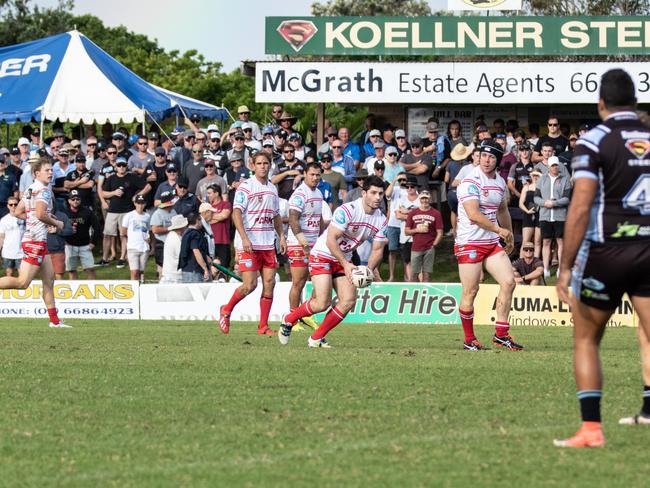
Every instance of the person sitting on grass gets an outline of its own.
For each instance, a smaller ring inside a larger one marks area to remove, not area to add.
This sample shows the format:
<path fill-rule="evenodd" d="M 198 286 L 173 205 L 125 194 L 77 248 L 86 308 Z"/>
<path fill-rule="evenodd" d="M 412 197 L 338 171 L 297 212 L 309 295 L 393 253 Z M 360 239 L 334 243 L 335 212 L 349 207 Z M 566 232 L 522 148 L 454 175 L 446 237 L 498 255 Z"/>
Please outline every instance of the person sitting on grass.
<path fill-rule="evenodd" d="M 145 212 L 146 200 L 143 195 L 137 195 L 134 200 L 135 209 L 124 216 L 121 228 L 121 234 L 127 236 L 127 244 L 126 246 L 131 279 L 144 282 L 144 273 L 150 249 L 149 239 L 150 225 L 150 215 Z"/>

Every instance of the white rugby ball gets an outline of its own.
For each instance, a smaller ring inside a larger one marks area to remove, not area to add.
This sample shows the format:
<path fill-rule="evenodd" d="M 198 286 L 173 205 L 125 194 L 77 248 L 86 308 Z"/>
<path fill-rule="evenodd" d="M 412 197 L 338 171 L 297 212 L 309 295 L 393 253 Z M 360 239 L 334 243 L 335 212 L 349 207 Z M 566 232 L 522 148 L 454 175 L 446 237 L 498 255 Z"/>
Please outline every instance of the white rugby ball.
<path fill-rule="evenodd" d="M 352 271 L 351 276 L 353 285 L 358 288 L 364 288 L 370 285 L 374 281 L 374 276 L 372 272 L 368 267 L 364 266 L 358 266 Z"/>

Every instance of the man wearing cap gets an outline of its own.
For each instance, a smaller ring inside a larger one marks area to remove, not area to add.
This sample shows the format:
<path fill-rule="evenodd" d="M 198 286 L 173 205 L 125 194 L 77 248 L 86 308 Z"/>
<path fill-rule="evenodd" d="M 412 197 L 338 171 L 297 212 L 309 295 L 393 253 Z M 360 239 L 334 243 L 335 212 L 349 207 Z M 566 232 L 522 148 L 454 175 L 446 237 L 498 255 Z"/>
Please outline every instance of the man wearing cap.
<path fill-rule="evenodd" d="M 149 132 L 147 136 L 147 153 L 149 154 L 153 157 L 155 155 L 155 151 L 158 146 L 160 137 L 158 133 L 156 132 Z"/>
<path fill-rule="evenodd" d="M 223 177 L 229 165 L 226 153 L 221 146 L 221 134 L 217 131 L 208 131 L 208 146 L 205 152 L 206 157 L 212 160 L 215 164 L 216 174 Z"/>
<path fill-rule="evenodd" d="M 551 115 L 548 119 L 547 124 L 548 130 L 548 134 L 540 137 L 536 144 L 532 157 L 532 161 L 536 163 L 541 162 L 543 158 L 542 149 L 545 143 L 549 144 L 553 150 L 552 155 L 558 155 L 565 151 L 569 143 L 568 139 L 561 133 L 559 121 L 558 117 Z"/>
<path fill-rule="evenodd" d="M 356 200 L 361 197 L 362 191 L 363 182 L 369 175 L 368 171 L 364 168 L 358 170 L 355 174 L 355 182 L 356 184 L 353 189 L 347 192 L 345 198 L 343 199 L 343 203 L 348 203 L 352 201 Z"/>
<path fill-rule="evenodd" d="M 381 141 L 381 133 L 378 129 L 374 129 L 369 131 L 368 136 L 368 141 L 362 147 L 362 157 L 366 160 L 371 157 L 375 155 L 375 143 Z"/>
<path fill-rule="evenodd" d="M 126 158 L 118 157 L 115 164 L 116 172 L 104 180 L 102 187 L 102 193 L 103 199 L 108 201 L 108 206 L 104 228 L 103 253 L 101 264 L 107 264 L 111 250 L 111 237 L 120 237 L 121 251 L 116 267 L 122 268 L 126 265 L 127 251 L 127 235 L 120 233 L 122 222 L 126 214 L 134 210 L 134 204 L 133 200 L 136 195 L 144 195 L 152 188 L 136 175 L 127 172 L 128 164 Z"/>
<path fill-rule="evenodd" d="M 412 282 L 428 282 L 433 269 L 435 254 L 435 249 L 441 241 L 443 237 L 443 223 L 442 216 L 438 210 L 431 207 L 430 204 L 431 197 L 429 191 L 423 191 L 418 195 L 419 203 L 419 208 L 410 211 L 405 222 L 405 234 L 413 237 L 411 252 L 411 272 L 410 276 Z"/>
<path fill-rule="evenodd" d="M 241 156 L 244 166 L 246 166 L 250 153 L 249 149 L 245 145 L 245 137 L 242 131 L 236 131 L 231 137 L 232 148 L 227 151 L 226 155 L 228 161 L 232 161 L 232 158 L 236 155 Z"/>
<path fill-rule="evenodd" d="M 556 156 L 551 156 L 548 161 L 548 172 L 540 178 L 536 186 L 534 201 L 539 208 L 539 217 L 542 240 L 542 255 L 544 266 L 544 278 L 550 277 L 551 250 L 552 239 L 556 239 L 557 244 L 558 260 L 561 261 L 563 246 L 564 225 L 571 196 L 571 182 L 568 176 L 561 173 L 560 168 L 562 166 Z M 557 275 L 561 271 L 558 266 Z"/>
<path fill-rule="evenodd" d="M 183 176 L 179 176 L 177 180 L 175 190 L 178 198 L 174 205 L 174 208 L 177 213 L 187 217 L 190 213 L 199 214 L 199 202 L 194 193 L 189 191 L 189 180 Z"/>
<path fill-rule="evenodd" d="M 91 241 L 91 236 L 98 235 L 101 230 L 97 218 L 91 208 L 84 206 L 82 200 L 81 192 L 77 189 L 71 189 L 68 200 L 68 206 L 63 211 L 72 225 L 72 233 L 64 237 L 65 243 L 65 269 L 68 273 L 70 279 L 78 279 L 77 269 L 79 265 L 86 273 L 86 279 L 96 279 L 94 267 L 94 260 L 92 251 L 94 246 Z"/>
<path fill-rule="evenodd" d="M 67 204 L 68 190 L 65 188 L 64 183 L 68 175 L 77 169 L 73 165 L 69 164 L 69 155 L 66 149 L 61 148 L 58 152 L 57 161 L 52 168 L 52 187 L 53 193 L 59 207 L 62 208 Z"/>
<path fill-rule="evenodd" d="M 279 119 L 280 123 L 280 128 L 287 133 L 287 137 L 295 131 L 292 125 L 296 122 L 297 118 L 284 110 Z"/>
<path fill-rule="evenodd" d="M 267 153 L 272 159 L 273 161 L 277 157 L 274 150 L 275 146 L 273 141 L 272 138 L 265 138 L 262 142 L 262 151 Z"/>
<path fill-rule="evenodd" d="M 515 280 L 518 285 L 527 285 L 536 286 L 542 284 L 542 278 L 544 271 L 544 266 L 542 260 L 534 256 L 535 245 L 531 242 L 524 242 L 522 245 L 522 256 L 512 263 L 515 276 Z"/>
<path fill-rule="evenodd" d="M 181 237 L 188 225 L 188 219 L 181 215 L 175 215 L 172 219 L 165 239 L 162 272 L 160 283 L 180 283 L 182 280 L 182 273 L 179 269 L 179 259 L 181 247 Z"/>
<path fill-rule="evenodd" d="M 250 124 L 252 132 L 252 138 L 258 141 L 262 139 L 262 135 L 258 124 L 250 120 L 250 110 L 246 105 L 238 106 L 238 117 L 241 122 Z"/>
<path fill-rule="evenodd" d="M 240 184 L 251 176 L 251 172 L 244 163 L 242 155 L 239 153 L 233 153 L 232 157 L 229 159 L 230 165 L 225 174 L 225 179 L 228 186 L 228 201 L 232 204 L 234 200 L 234 196 L 237 189 Z"/>
<path fill-rule="evenodd" d="M 150 249 L 150 224 L 151 216 L 145 212 L 146 204 L 146 200 L 143 195 L 136 195 L 134 199 L 135 209 L 125 215 L 120 225 L 120 233 L 127 236 L 127 253 L 131 280 L 135 280 L 144 282 L 144 273 Z"/>
<path fill-rule="evenodd" d="M 184 138 L 185 128 L 182 126 L 176 126 L 170 134 L 173 144 L 171 148 L 168 152 L 170 159 L 174 159 L 176 155 L 184 145 Z"/>
<path fill-rule="evenodd" d="M 393 226 L 389 232 L 389 252 L 392 248 L 394 260 L 401 253 L 404 264 L 404 281 L 411 281 L 412 276 L 411 269 L 411 250 L 413 237 L 405 233 L 405 224 L 409 213 L 419 206 L 417 179 L 412 175 L 408 175 L 404 173 L 402 177 L 398 177 L 395 182 L 398 186 L 393 185 L 391 204 L 391 211 L 394 218 L 392 222 Z M 391 259 L 389 254 L 389 272 Z M 391 276 L 394 276 L 394 270 Z"/>
<path fill-rule="evenodd" d="M 373 143 L 373 154 L 366 158 L 364 162 L 361 166 L 367 170 L 370 175 L 374 172 L 374 163 L 377 161 L 384 161 L 386 145 L 381 139 Z"/>
<path fill-rule="evenodd" d="M 323 154 L 331 151 L 331 144 L 334 140 L 338 139 L 338 132 L 336 128 L 331 126 L 326 129 L 326 141 L 322 144 L 320 146 L 318 150 L 318 154 Z"/>
<path fill-rule="evenodd" d="M 181 271 L 181 281 L 184 283 L 199 283 L 211 281 L 211 270 L 210 265 L 211 259 L 208 252 L 208 242 L 206 238 L 201 216 L 196 213 L 190 213 L 187 217 L 188 227 L 181 237 L 181 243 L 178 261 L 178 267 Z"/>
<path fill-rule="evenodd" d="M 151 217 L 150 223 L 152 232 L 154 236 L 154 256 L 157 268 L 159 278 L 162 277 L 162 273 L 164 264 L 164 245 L 169 233 L 169 227 L 171 226 L 173 217 L 177 215 L 173 207 L 176 201 L 176 196 L 173 190 L 168 190 L 160 194 L 160 202 Z"/>
<path fill-rule="evenodd" d="M 21 163 L 25 162 L 29 159 L 30 151 L 30 144 L 29 140 L 25 137 L 19 138 L 17 147 L 18 147 L 20 154 L 20 159 Z"/>
<path fill-rule="evenodd" d="M 243 132 L 245 139 L 244 143 L 250 150 L 257 151 L 261 150 L 261 144 L 259 140 L 253 137 L 253 125 L 249 122 L 244 122 L 241 127 L 241 131 Z M 261 132 L 260 137 L 261 139 Z"/>
<path fill-rule="evenodd" d="M 126 136 L 121 131 L 117 131 L 112 134 L 111 139 L 111 143 L 116 147 L 117 151 L 117 156 L 125 158 L 128 161 L 132 153 L 126 148 Z"/>
<path fill-rule="evenodd" d="M 476 339 L 473 324 L 474 301 L 478 292 L 481 275 L 484 266 L 500 287 L 496 302 L 496 313 L 495 334 L 491 340 L 495 346 L 514 351 L 522 350 L 523 346 L 515 342 L 509 333 L 509 324 L 508 320 L 515 283 L 513 270 L 508 255 L 514 250 L 514 241 L 510 216 L 506 199 L 506 182 L 497 174 L 497 168 L 503 153 L 502 147 L 491 141 L 484 141 L 479 148 L 480 152 L 479 164 L 462 181 L 457 190 L 459 203 L 458 223 L 454 251 L 457 258 L 462 289 L 459 313 L 465 338 L 464 350 L 478 351 L 486 348 Z M 500 243 L 501 238 L 506 243 L 505 253 Z"/>
<path fill-rule="evenodd" d="M 36 128 L 36 129 L 32 130 L 29 137 L 30 139 L 30 152 L 39 150 L 41 147 L 41 136 L 40 129 Z"/>
<path fill-rule="evenodd" d="M 86 162 L 86 158 L 82 153 L 78 153 L 75 157 L 75 169 L 66 175 L 64 183 L 64 188 L 69 191 L 74 189 L 77 190 L 77 195 L 81 200 L 81 205 L 86 208 L 92 209 L 93 205 L 93 189 L 95 184 L 92 173 L 87 169 Z"/>
<path fill-rule="evenodd" d="M 523 143 L 514 147 L 514 152 L 517 159 L 517 163 L 511 166 L 507 180 L 507 184 L 510 192 L 511 198 L 509 206 L 519 206 L 519 201 L 522 189 L 525 183 L 531 180 L 530 175 L 536 166 L 531 160 L 532 149 L 528 143 Z"/>
<path fill-rule="evenodd" d="M 295 158 L 301 161 L 304 161 L 305 155 L 307 151 L 304 145 L 303 146 L 303 141 L 302 137 L 298 132 L 294 132 L 289 136 L 288 141 L 294 148 L 295 152 Z"/>
<path fill-rule="evenodd" d="M 417 180 L 419 189 L 428 190 L 429 186 L 429 182 L 434 166 L 434 162 L 431 153 L 424 153 L 423 148 L 423 142 L 421 138 L 417 136 L 411 136 L 410 145 L 411 143 L 411 153 L 403 156 L 400 162 L 407 174 L 415 176 Z"/>
<path fill-rule="evenodd" d="M 199 201 L 203 202 L 207 201 L 207 188 L 210 186 L 215 185 L 219 186 L 223 195 L 227 194 L 227 184 L 224 178 L 223 178 L 216 173 L 216 166 L 214 161 L 211 157 L 207 157 L 204 162 L 205 176 L 200 180 L 198 182 L 196 186 L 196 195 Z"/>
<path fill-rule="evenodd" d="M 410 152 L 411 148 L 406 136 L 406 132 L 402 129 L 398 129 L 395 133 L 395 139 L 396 143 L 395 147 L 397 151 L 397 160 L 399 161 L 403 155 Z"/>

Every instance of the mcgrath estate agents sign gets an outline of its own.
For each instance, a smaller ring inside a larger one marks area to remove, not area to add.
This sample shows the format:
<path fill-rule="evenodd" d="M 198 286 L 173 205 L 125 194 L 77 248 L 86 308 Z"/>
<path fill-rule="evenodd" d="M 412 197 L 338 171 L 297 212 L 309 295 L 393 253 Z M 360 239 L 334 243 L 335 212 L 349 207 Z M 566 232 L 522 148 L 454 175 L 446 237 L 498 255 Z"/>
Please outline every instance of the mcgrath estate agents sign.
<path fill-rule="evenodd" d="M 265 44 L 267 54 L 296 55 L 400 55 L 419 56 L 442 55 L 482 55 L 486 56 L 519 55 L 604 55 L 648 54 L 650 47 L 650 17 L 585 16 L 561 17 L 528 16 L 512 17 L 501 16 L 491 17 L 471 16 L 463 17 L 432 16 L 419 18 L 407 17 L 266 17 Z"/>
<path fill-rule="evenodd" d="M 597 101 L 600 77 L 611 68 L 623 68 L 631 75 L 637 88 L 637 98 L 640 103 L 650 103 L 650 63 L 440 63 L 320 62 L 256 62 L 256 102 L 389 103 L 511 104 L 520 103 L 583 103 L 592 104 Z"/>

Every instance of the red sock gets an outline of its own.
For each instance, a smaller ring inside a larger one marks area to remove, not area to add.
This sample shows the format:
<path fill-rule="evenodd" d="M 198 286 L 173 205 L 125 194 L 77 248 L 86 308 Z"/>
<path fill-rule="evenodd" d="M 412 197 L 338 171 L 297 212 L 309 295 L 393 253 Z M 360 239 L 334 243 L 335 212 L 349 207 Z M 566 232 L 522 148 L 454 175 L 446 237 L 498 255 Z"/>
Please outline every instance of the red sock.
<path fill-rule="evenodd" d="M 273 301 L 273 296 L 266 296 L 262 295 L 260 299 L 260 312 L 261 310 L 260 318 L 259 329 L 264 329 L 268 328 L 268 320 Z"/>
<path fill-rule="evenodd" d="M 49 316 L 50 322 L 56 325 L 60 323 L 57 312 L 56 308 L 47 308 L 47 311 Z"/>
<path fill-rule="evenodd" d="M 323 321 L 317 330 L 312 334 L 311 338 L 314 340 L 318 340 L 323 338 L 329 331 L 335 327 L 344 319 L 347 314 L 343 314 L 334 306 L 326 315 Z"/>
<path fill-rule="evenodd" d="M 465 338 L 465 342 L 469 343 L 471 341 L 476 339 L 474 332 L 473 325 L 474 314 L 473 310 L 468 311 L 464 311 L 459 308 L 459 313 L 464 334 Z"/>
<path fill-rule="evenodd" d="M 291 324 L 295 324 L 300 318 L 307 317 L 313 315 L 310 305 L 310 300 L 308 300 L 302 304 L 297 308 L 293 310 L 288 314 L 285 317 L 286 322 Z"/>
<path fill-rule="evenodd" d="M 509 326 L 509 322 L 496 321 L 495 324 L 495 334 L 500 337 L 502 337 L 508 335 Z"/>
<path fill-rule="evenodd" d="M 233 294 L 229 302 L 223 307 L 223 311 L 227 314 L 230 314 L 239 301 L 240 301 L 245 297 L 240 294 L 238 289 L 236 289 Z"/>

